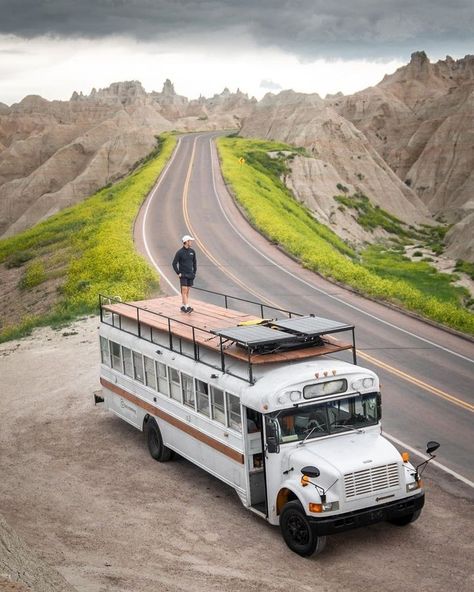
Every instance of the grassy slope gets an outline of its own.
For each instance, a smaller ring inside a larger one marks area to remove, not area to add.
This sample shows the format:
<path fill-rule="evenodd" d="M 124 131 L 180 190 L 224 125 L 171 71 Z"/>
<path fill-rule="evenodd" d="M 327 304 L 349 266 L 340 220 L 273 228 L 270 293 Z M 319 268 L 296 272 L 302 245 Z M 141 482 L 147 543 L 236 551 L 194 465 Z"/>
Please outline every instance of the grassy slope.
<path fill-rule="evenodd" d="M 224 177 L 253 224 L 257 227 L 271 240 L 279 244 L 286 250 L 300 259 L 303 265 L 327 277 L 350 286 L 364 294 L 399 305 L 440 323 L 470 334 L 474 334 L 474 316 L 459 303 L 459 294 L 454 288 L 450 293 L 450 297 L 443 301 L 437 297 L 436 280 L 431 282 L 429 291 L 420 289 L 413 279 L 381 271 L 372 260 L 365 266 L 357 261 L 354 253 L 330 230 L 315 221 L 304 207 L 297 203 L 279 178 L 282 171 L 265 153 L 296 150 L 292 147 L 280 144 L 236 138 L 220 138 L 218 144 Z M 242 156 L 246 160 L 242 166 L 238 161 Z"/>
<path fill-rule="evenodd" d="M 130 300 L 144 298 L 158 283 L 158 278 L 141 256 L 136 253 L 133 242 L 133 224 L 141 205 L 170 157 L 176 143 L 174 136 L 166 135 L 161 137 L 157 150 L 145 160 L 144 164 L 123 180 L 110 187 L 106 187 L 82 202 L 60 212 L 32 228 L 13 237 L 0 241 L 0 261 L 10 266 L 25 265 L 20 285 L 21 290 L 32 289 L 51 278 L 61 278 L 57 304 L 48 316 L 26 316 L 19 327 L 0 327 L 0 342 L 22 335 L 36 326 L 63 322 L 85 313 L 91 313 L 97 310 L 99 293 L 118 295 L 123 299 Z"/>

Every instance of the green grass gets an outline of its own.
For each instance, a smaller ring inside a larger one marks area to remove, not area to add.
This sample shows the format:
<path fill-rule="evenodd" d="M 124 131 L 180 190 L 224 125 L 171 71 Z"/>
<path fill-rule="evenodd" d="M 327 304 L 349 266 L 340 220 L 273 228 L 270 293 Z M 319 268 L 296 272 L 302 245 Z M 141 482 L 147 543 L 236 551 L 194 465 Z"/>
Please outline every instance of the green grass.
<path fill-rule="evenodd" d="M 25 264 L 19 287 L 24 290 L 36 288 L 49 279 L 61 279 L 57 302 L 50 314 L 41 316 L 25 316 L 18 325 L 1 327 L 0 342 L 27 334 L 34 327 L 66 322 L 81 315 L 95 313 L 98 308 L 98 294 L 118 295 L 125 300 L 142 299 L 158 286 L 158 277 L 141 256 L 136 253 L 133 242 L 133 224 L 141 205 L 170 157 L 176 143 L 175 136 L 165 135 L 158 139 L 158 145 L 151 155 L 141 161 L 140 166 L 124 179 L 112 186 L 104 188 L 79 204 L 64 210 L 32 228 L 13 237 L 0 241 L 0 261 L 11 267 L 20 267 Z"/>
<path fill-rule="evenodd" d="M 386 249 L 379 245 L 372 245 L 362 252 L 362 262 L 366 268 L 374 272 L 381 277 L 389 279 L 395 278 L 414 286 L 428 298 L 435 294 L 438 301 L 450 304 L 468 300 L 470 295 L 467 289 L 460 287 L 452 286 L 453 277 L 449 274 L 437 272 L 435 268 L 423 260 L 413 261 L 399 253 Z"/>
<path fill-rule="evenodd" d="M 278 143 L 227 137 L 218 140 L 218 146 L 224 177 L 253 225 L 271 240 L 299 259 L 304 266 L 331 279 L 349 286 L 366 295 L 398 305 L 440 323 L 470 334 L 474 334 L 474 316 L 460 303 L 465 294 L 455 289 L 444 291 L 445 297 L 438 297 L 438 286 L 446 286 L 446 279 L 437 277 L 443 275 L 433 273 L 429 283 L 421 280 L 419 272 L 408 273 L 400 271 L 392 274 L 390 268 L 382 270 L 383 265 L 376 267 L 368 252 L 360 263 L 355 252 L 351 249 L 333 232 L 315 220 L 309 211 L 295 200 L 280 178 L 286 174 L 287 165 L 283 162 L 276 162 L 268 156 L 268 152 L 297 152 L 293 147 Z M 399 224 L 396 219 L 380 210 L 377 215 L 381 214 L 384 221 Z M 443 230 L 429 230 L 433 235 L 433 242 L 438 241 Z M 245 165 L 238 164 L 241 157 L 245 158 Z M 408 269 L 411 263 L 404 261 Z M 414 265 L 428 265 L 418 262 Z"/>
<path fill-rule="evenodd" d="M 371 231 L 378 227 L 382 228 L 388 232 L 403 237 L 409 237 L 413 236 L 413 232 L 406 228 L 406 224 L 391 214 L 387 212 L 378 206 L 372 204 L 367 196 L 359 192 L 355 192 L 352 196 L 346 195 L 338 195 L 334 196 L 335 200 L 346 207 L 357 211 L 357 222 L 365 229 Z"/>
<path fill-rule="evenodd" d="M 460 272 L 467 274 L 470 278 L 470 279 L 474 280 L 474 263 L 469 262 L 462 260 L 457 260 L 455 268 L 455 271 Z"/>

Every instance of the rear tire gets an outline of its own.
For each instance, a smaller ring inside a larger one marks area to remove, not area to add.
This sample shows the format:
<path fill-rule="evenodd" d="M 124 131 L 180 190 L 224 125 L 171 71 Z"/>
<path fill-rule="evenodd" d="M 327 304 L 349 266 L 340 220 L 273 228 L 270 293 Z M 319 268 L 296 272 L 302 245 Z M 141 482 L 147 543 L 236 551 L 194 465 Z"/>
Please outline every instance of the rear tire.
<path fill-rule="evenodd" d="M 308 557 L 314 554 L 319 554 L 324 548 L 326 544 L 326 536 L 316 536 L 306 515 L 302 506 L 299 501 L 289 501 L 283 508 L 280 518 L 280 525 L 283 538 L 288 547 L 296 553 L 304 557 Z"/>
<path fill-rule="evenodd" d="M 419 517 L 421 513 L 421 509 L 419 509 L 407 515 L 396 518 L 395 518 L 388 520 L 388 522 L 396 526 L 405 526 L 417 520 Z"/>
<path fill-rule="evenodd" d="M 154 419 L 150 418 L 145 425 L 144 429 L 147 445 L 151 456 L 156 460 L 160 462 L 168 462 L 173 456 L 173 451 L 164 445 L 159 427 Z"/>

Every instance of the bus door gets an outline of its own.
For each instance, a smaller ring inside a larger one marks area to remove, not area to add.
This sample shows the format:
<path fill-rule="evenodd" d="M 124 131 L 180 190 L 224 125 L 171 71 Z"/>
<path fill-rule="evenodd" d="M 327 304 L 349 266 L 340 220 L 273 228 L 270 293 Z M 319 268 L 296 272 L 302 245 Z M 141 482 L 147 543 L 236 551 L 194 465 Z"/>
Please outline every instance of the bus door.
<path fill-rule="evenodd" d="M 278 493 L 281 487 L 283 466 L 282 468 L 282 456 L 280 453 L 281 427 L 278 419 L 265 416 L 264 429 L 264 452 L 265 474 L 265 479 L 267 498 L 267 517 L 272 524 L 277 518 L 276 501 Z"/>
<path fill-rule="evenodd" d="M 248 473 L 249 492 L 250 507 L 267 516 L 266 499 L 265 477 L 264 454 L 263 423 L 263 417 L 261 413 L 249 408 L 244 408 L 246 421 L 244 423 L 246 431 L 245 439 L 246 445 L 246 465 Z"/>

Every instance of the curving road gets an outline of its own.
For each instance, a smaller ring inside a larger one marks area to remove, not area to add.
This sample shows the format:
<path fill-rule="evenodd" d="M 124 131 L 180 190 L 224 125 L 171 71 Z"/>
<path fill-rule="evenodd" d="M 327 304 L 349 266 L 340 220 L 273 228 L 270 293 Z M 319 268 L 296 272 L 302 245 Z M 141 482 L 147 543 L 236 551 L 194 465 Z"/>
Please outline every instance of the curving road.
<path fill-rule="evenodd" d="M 213 139 L 218 133 L 204 133 L 181 136 L 173 156 L 144 205 L 135 226 L 135 237 L 138 247 L 158 270 L 162 278 L 161 287 L 170 294 L 178 292 L 177 279 L 171 267 L 172 256 L 181 245 L 180 237 L 188 232 L 195 237 L 198 266 L 197 287 L 260 301 L 283 308 L 355 324 L 359 364 L 367 366 L 378 373 L 382 381 L 384 431 L 399 445 L 413 452 L 423 451 L 427 440 L 436 439 L 442 444 L 435 462 L 449 479 L 453 476 L 467 486 L 474 487 L 474 398 L 473 394 L 474 362 L 474 346 L 472 342 L 446 332 L 379 304 L 362 298 L 302 268 L 252 229 L 233 202 L 223 182 Z M 209 294 L 192 291 L 192 297 L 220 303 Z M 242 308 L 238 303 L 230 302 L 231 307 Z"/>

